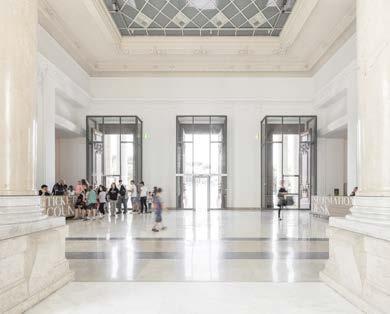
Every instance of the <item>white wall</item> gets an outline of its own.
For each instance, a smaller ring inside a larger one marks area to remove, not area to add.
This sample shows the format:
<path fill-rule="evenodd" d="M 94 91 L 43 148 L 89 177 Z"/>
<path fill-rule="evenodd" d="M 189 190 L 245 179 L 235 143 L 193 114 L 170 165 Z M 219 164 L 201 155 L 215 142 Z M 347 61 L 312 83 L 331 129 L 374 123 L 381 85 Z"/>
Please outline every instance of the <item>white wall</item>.
<path fill-rule="evenodd" d="M 79 65 L 45 29 L 38 24 L 38 50 L 40 55 L 56 66 L 58 72 L 62 73 L 72 81 L 76 85 L 81 89 L 88 93 L 89 91 L 89 76 Z"/>
<path fill-rule="evenodd" d="M 74 133 L 76 137 L 59 139 L 59 159 L 61 163 L 58 175 L 72 183 L 85 175 L 85 151 L 83 133 L 85 114 L 139 115 L 144 122 L 144 129 L 151 137 L 144 140 L 143 162 L 144 180 L 153 185 L 159 185 L 165 188 L 169 205 L 173 206 L 175 202 L 175 115 L 220 114 L 228 116 L 228 207 L 260 207 L 260 144 L 257 138 L 260 122 L 264 115 L 319 114 L 320 135 L 324 135 L 347 125 L 348 129 L 348 182 L 350 186 L 356 185 L 356 96 L 356 40 L 353 36 L 312 78 L 233 76 L 226 77 L 222 76 L 137 76 L 125 78 L 90 78 L 78 65 L 41 27 L 39 31 L 40 67 L 40 119 L 41 123 L 40 166 L 41 180 L 50 184 L 54 181 L 55 165 L 55 147 L 54 128 L 61 128 Z M 319 140 L 319 194 L 327 194 L 331 186 L 340 184 L 345 178 L 345 163 L 338 153 L 343 154 L 345 142 L 335 139 L 324 138 Z"/>
<path fill-rule="evenodd" d="M 346 140 L 341 138 L 322 138 L 324 137 L 318 139 L 318 169 L 317 186 L 319 195 L 333 195 L 335 187 L 338 188 L 341 196 L 343 194 L 344 184 L 347 180 L 346 176 L 345 161 L 347 157 L 345 148 L 346 144 Z"/>
<path fill-rule="evenodd" d="M 58 165 L 56 171 L 56 177 L 57 179 L 61 178 L 69 185 L 75 186 L 78 180 L 85 178 L 86 169 L 85 165 L 86 157 L 86 144 L 85 137 L 76 137 L 72 138 L 62 137 L 58 137 L 57 140 L 57 153 L 56 160 Z"/>
<path fill-rule="evenodd" d="M 294 104 L 279 104 L 271 107 L 265 104 L 242 101 L 209 102 L 205 103 L 199 102 L 193 103 L 172 101 L 168 104 L 149 102 L 138 103 L 123 101 L 118 102 L 105 100 L 106 101 L 95 101 L 90 110 L 94 114 L 131 114 L 138 115 L 144 122 L 143 126 L 144 130 L 150 137 L 143 142 L 143 166 L 144 180 L 147 184 L 161 186 L 167 191 L 167 200 L 170 206 L 174 206 L 175 198 L 176 122 L 176 115 L 191 115 L 195 114 L 206 115 L 216 114 L 228 116 L 228 149 L 227 153 L 228 171 L 228 207 L 259 207 L 260 201 L 260 143 L 256 136 L 259 131 L 260 121 L 265 114 L 293 114 L 300 112 L 310 114 L 310 108 L 305 104 L 300 105 Z"/>
<path fill-rule="evenodd" d="M 336 187 L 341 184 L 341 173 L 347 172 L 348 191 L 351 191 L 357 184 L 357 76 L 356 53 L 356 37 L 354 34 L 336 53 L 313 77 L 313 82 L 315 91 L 314 100 L 314 109 L 318 114 L 318 118 L 319 134 L 321 138 L 319 146 L 319 156 L 321 151 L 326 152 L 326 158 L 319 158 L 318 163 L 318 182 L 323 182 L 318 184 L 318 194 L 328 195 L 333 184 Z M 341 143 L 341 138 L 337 146 L 335 138 L 329 138 L 330 134 L 338 132 L 343 129 L 347 129 L 348 133 L 347 138 L 347 162 L 345 167 L 343 153 L 344 149 Z M 335 164 L 327 162 L 331 159 Z"/>
<path fill-rule="evenodd" d="M 56 175 L 56 157 L 61 157 L 56 154 L 56 144 L 55 131 L 57 127 L 69 132 L 75 136 L 83 137 L 83 123 L 85 115 L 85 108 L 89 105 L 90 97 L 88 92 L 89 86 L 89 76 L 85 72 L 43 28 L 39 26 L 38 35 L 38 42 L 39 52 L 38 63 L 37 122 L 38 128 L 37 169 L 37 179 L 36 186 L 37 188 L 44 183 L 52 186 L 58 178 Z M 71 159 L 61 158 L 71 164 L 75 163 L 78 159 Z"/>

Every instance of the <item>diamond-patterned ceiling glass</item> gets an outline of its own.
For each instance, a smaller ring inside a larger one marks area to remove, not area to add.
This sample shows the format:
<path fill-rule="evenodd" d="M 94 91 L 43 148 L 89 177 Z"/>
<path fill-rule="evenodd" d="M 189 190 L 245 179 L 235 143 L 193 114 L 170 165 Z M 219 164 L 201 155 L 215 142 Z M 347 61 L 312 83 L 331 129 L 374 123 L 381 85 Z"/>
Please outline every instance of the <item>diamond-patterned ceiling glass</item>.
<path fill-rule="evenodd" d="M 279 36 L 294 6 L 296 0 L 104 0 L 111 15 L 120 32 L 124 36 Z"/>

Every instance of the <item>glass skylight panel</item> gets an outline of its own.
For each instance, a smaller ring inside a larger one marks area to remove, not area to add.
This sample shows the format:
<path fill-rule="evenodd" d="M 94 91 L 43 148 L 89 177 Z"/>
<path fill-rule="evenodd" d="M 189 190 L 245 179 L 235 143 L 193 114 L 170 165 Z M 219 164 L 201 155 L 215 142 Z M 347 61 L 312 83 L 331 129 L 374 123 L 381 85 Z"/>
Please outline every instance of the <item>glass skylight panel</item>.
<path fill-rule="evenodd" d="M 172 0 L 105 0 L 107 8 L 121 35 L 125 36 L 279 36 L 282 31 L 297 0 Z"/>

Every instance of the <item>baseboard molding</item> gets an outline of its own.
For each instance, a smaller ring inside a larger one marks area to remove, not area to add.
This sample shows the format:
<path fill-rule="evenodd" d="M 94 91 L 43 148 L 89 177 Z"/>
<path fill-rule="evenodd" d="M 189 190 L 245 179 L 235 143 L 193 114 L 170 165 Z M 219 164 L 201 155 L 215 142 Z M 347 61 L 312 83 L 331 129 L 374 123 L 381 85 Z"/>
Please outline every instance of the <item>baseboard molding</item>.
<path fill-rule="evenodd" d="M 64 286 L 70 282 L 74 280 L 74 271 L 69 271 L 66 275 L 62 277 L 57 281 L 53 283 L 49 286 L 28 298 L 14 307 L 3 313 L 7 314 L 17 314 L 22 313 L 40 302 L 56 291 Z"/>
<path fill-rule="evenodd" d="M 368 303 L 341 285 L 336 282 L 327 275 L 322 270 L 319 275 L 321 281 L 322 281 L 327 285 L 352 304 L 365 313 L 374 314 L 383 314 L 383 312 L 382 312 L 377 309 L 373 307 Z"/>

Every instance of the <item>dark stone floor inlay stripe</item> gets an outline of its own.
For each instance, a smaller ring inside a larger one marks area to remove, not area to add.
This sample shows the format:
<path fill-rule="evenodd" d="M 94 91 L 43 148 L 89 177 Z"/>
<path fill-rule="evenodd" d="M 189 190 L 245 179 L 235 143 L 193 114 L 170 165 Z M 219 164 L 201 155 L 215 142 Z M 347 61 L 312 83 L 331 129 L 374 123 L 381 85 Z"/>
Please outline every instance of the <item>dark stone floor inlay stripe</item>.
<path fill-rule="evenodd" d="M 186 239 L 182 237 L 160 238 L 156 238 L 136 237 L 132 238 L 120 237 L 108 237 L 110 238 L 102 237 L 69 237 L 65 239 L 68 241 L 103 241 L 122 240 L 145 241 L 195 241 L 191 239 Z M 281 237 L 277 238 L 265 237 L 253 237 L 255 238 L 249 237 L 244 238 L 236 237 L 223 237 L 219 239 L 207 239 L 207 241 L 329 241 L 329 238 L 301 237 Z"/>
<path fill-rule="evenodd" d="M 318 259 L 329 259 L 329 252 L 280 252 L 276 253 L 270 252 L 221 252 L 218 257 L 218 259 L 280 259 L 309 259 L 313 260 Z M 183 259 L 185 255 L 181 252 L 135 252 L 133 256 L 137 259 Z M 66 259 L 110 259 L 112 254 L 103 252 L 66 252 Z"/>

